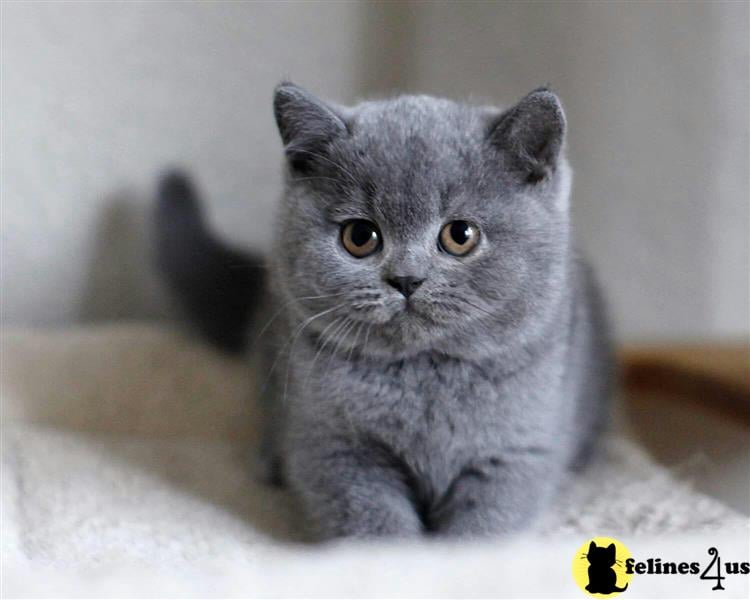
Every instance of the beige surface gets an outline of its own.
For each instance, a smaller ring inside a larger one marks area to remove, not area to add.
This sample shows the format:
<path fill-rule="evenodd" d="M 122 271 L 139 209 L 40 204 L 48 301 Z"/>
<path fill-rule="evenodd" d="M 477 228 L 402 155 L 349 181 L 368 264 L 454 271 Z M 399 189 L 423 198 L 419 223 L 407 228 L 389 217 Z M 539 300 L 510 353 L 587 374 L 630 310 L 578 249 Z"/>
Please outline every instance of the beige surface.
<path fill-rule="evenodd" d="M 690 343 L 656 344 L 637 346 L 626 346 L 620 354 L 621 361 L 632 368 L 641 365 L 655 365 L 667 366 L 690 375 L 691 373 L 712 378 L 717 384 L 735 388 L 747 395 L 746 401 L 750 404 L 750 346 L 745 342 L 705 343 Z"/>
<path fill-rule="evenodd" d="M 571 480 L 533 530 L 510 540 L 457 545 L 429 543 L 364 546 L 348 543 L 323 549 L 304 545 L 303 523 L 291 497 L 258 483 L 252 470 L 257 420 L 247 393 L 249 375 L 243 362 L 225 359 L 189 337 L 168 328 L 132 325 L 48 331 L 16 331 L 3 334 L 0 391 L 2 398 L 2 531 L 0 552 L 5 596 L 34 593 L 41 595 L 115 594 L 134 595 L 307 595 L 360 596 L 372 594 L 422 596 L 579 596 L 568 575 L 571 555 L 589 535 L 614 535 L 641 552 L 705 555 L 706 543 L 721 544 L 724 552 L 741 553 L 750 522 L 715 496 L 699 491 L 704 475 L 700 463 L 681 461 L 678 469 L 665 469 L 621 431 L 610 433 L 590 468 Z M 642 580 L 640 593 L 657 597 L 699 597 L 705 589 L 690 580 L 664 587 L 658 579 Z M 545 578 L 525 579 L 530 563 L 538 566 L 544 552 Z M 747 595 L 746 579 L 729 589 L 728 598 Z"/>
<path fill-rule="evenodd" d="M 252 373 L 243 360 L 225 357 L 175 329 L 143 324 L 81 327 L 53 330 L 23 330 L 7 331 L 2 334 L 2 380 L 0 384 L 3 423 L 19 422 L 95 432 L 143 435 L 164 438 L 186 436 L 220 439 L 247 439 L 253 436 L 257 423 L 249 397 Z"/>
<path fill-rule="evenodd" d="M 750 347 L 744 344 L 704 344 L 664 344 L 625 348 L 620 354 L 624 367 L 624 383 L 629 389 L 625 397 L 624 412 L 631 435 L 647 448 L 658 461 L 671 467 L 690 465 L 698 474 L 696 484 L 699 489 L 722 500 L 744 514 L 750 514 Z"/>
<path fill-rule="evenodd" d="M 643 556 L 649 555 L 702 560 L 708 544 L 721 546 L 723 556 L 742 557 L 749 522 L 711 498 L 694 491 L 692 473 L 673 474 L 661 468 L 630 442 L 611 440 L 585 475 L 572 482 L 534 530 L 514 538 L 476 543 L 389 543 L 364 546 L 349 542 L 323 548 L 300 544 L 300 514 L 287 494 L 259 485 L 250 472 L 248 456 L 243 447 L 218 440 L 187 438 L 165 440 L 113 434 L 94 434 L 16 425 L 4 428 L 2 456 L 2 546 L 0 550 L 5 598 L 35 590 L 44 597 L 76 594 L 111 595 L 124 588 L 127 596 L 154 596 L 167 585 L 181 591 L 175 596 L 320 596 L 369 597 L 377 595 L 404 597 L 581 597 L 573 586 L 569 568 L 578 547 L 591 535 L 612 535 Z M 666 582 L 651 578 L 639 582 L 637 597 L 704 597 L 707 590 L 699 580 Z M 746 597 L 748 578 L 728 584 L 726 597 Z M 545 577 L 527 577 L 542 568 Z"/>

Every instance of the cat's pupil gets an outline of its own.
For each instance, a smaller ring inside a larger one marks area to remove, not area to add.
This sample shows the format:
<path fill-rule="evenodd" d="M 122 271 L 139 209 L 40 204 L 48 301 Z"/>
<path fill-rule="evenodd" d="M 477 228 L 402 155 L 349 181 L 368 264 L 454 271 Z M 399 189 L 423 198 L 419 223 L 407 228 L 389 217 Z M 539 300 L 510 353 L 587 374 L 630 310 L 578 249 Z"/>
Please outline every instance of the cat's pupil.
<path fill-rule="evenodd" d="M 351 240 L 355 246 L 361 247 L 366 244 L 374 237 L 375 233 L 374 229 L 370 224 L 365 221 L 358 221 L 353 224 L 351 231 Z"/>
<path fill-rule="evenodd" d="M 466 244 L 471 237 L 471 226 L 465 221 L 455 221 L 451 224 L 450 231 L 451 238 L 458 244 L 462 245 Z"/>

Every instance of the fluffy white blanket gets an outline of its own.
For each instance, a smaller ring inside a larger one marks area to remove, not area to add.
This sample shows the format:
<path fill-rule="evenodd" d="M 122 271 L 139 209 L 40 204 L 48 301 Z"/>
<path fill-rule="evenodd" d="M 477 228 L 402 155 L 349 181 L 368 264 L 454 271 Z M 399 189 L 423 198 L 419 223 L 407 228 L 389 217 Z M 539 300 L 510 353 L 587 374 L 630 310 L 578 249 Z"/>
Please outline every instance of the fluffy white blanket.
<path fill-rule="evenodd" d="M 2 541 L 3 595 L 256 596 L 582 596 L 569 574 L 576 549 L 591 536 L 613 536 L 628 545 L 634 554 L 707 561 L 706 548 L 719 545 L 727 560 L 747 560 L 748 519 L 693 489 L 689 472 L 678 474 L 661 467 L 626 437 L 612 433 L 592 466 L 571 483 L 534 530 L 510 541 L 476 544 L 417 543 L 308 545 L 300 536 L 299 512 L 285 493 L 259 484 L 252 473 L 252 454 L 258 426 L 253 402 L 248 397 L 251 373 L 241 361 L 222 357 L 184 334 L 156 326 L 122 325 L 68 330 L 6 332 L 2 339 Z M 711 584 L 696 577 L 637 576 L 627 593 L 679 597 L 709 595 Z M 738 577 L 726 584 L 728 597 L 748 597 L 748 577 Z"/>

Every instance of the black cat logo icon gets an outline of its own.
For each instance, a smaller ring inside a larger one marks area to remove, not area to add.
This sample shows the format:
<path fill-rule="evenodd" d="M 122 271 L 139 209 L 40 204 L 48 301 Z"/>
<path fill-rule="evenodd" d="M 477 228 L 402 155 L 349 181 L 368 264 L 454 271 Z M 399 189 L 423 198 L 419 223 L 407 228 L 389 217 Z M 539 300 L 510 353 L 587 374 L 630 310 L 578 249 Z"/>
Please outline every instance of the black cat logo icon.
<path fill-rule="evenodd" d="M 580 589 L 591 596 L 601 598 L 611 598 L 627 590 L 632 574 L 626 574 L 625 561 L 632 556 L 629 551 L 622 543 L 612 538 L 602 537 L 596 537 L 585 542 L 579 549 L 573 561 L 573 577 Z"/>

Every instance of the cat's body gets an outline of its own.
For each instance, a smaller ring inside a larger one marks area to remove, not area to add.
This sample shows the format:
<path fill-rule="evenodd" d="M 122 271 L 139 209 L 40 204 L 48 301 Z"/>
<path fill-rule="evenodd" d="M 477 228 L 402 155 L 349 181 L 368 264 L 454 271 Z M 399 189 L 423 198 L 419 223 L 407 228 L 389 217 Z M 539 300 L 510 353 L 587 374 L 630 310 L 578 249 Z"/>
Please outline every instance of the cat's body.
<path fill-rule="evenodd" d="M 285 480 L 299 496 L 320 537 L 389 535 L 412 536 L 425 532 L 467 536 L 509 532 L 525 526 L 552 494 L 569 469 L 583 461 L 606 416 L 612 363 L 603 311 L 591 274 L 577 255 L 569 235 L 568 206 L 570 171 L 561 154 L 565 122 L 556 97 L 540 90 L 506 113 L 423 97 L 403 97 L 348 109 L 329 107 L 293 85 L 281 85 L 277 92 L 274 108 L 288 157 L 287 189 L 277 225 L 262 318 L 258 319 L 261 395 L 267 417 L 263 453 L 277 480 Z"/>

